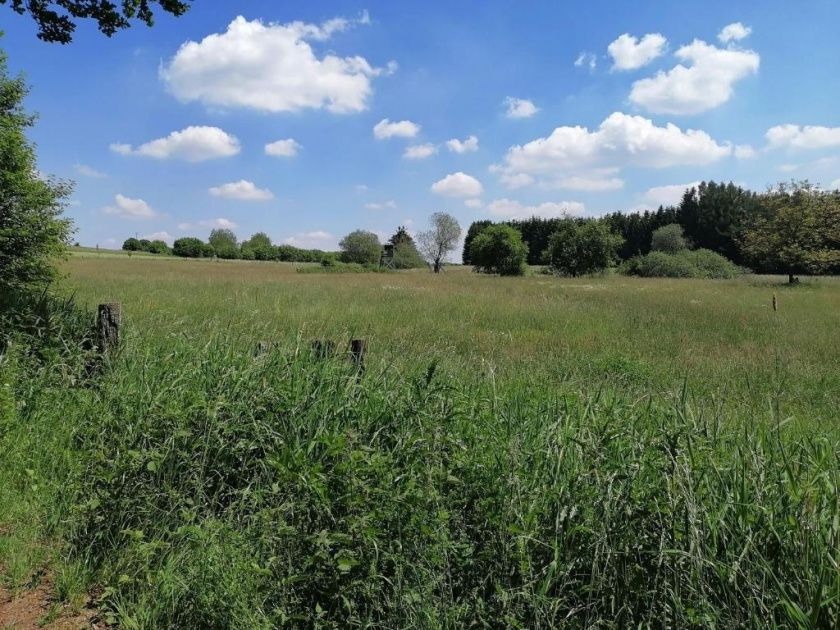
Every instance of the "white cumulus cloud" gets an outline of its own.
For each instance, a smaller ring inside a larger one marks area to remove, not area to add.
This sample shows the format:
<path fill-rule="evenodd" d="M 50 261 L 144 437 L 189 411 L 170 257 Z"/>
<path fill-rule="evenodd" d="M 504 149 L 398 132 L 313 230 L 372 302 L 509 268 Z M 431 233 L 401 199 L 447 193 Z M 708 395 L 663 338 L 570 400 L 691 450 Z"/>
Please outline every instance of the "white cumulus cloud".
<path fill-rule="evenodd" d="M 103 209 L 103 213 L 129 219 L 150 219 L 160 215 L 143 199 L 135 199 L 127 197 L 118 193 L 115 197 L 114 205 L 108 206 Z"/>
<path fill-rule="evenodd" d="M 393 122 L 386 118 L 376 124 L 373 129 L 373 134 L 376 139 L 388 139 L 394 137 L 398 137 L 413 138 L 420 132 L 421 126 L 409 120 L 398 121 Z"/>
<path fill-rule="evenodd" d="M 659 186 L 648 189 L 643 195 L 644 201 L 654 207 L 678 205 L 682 199 L 684 193 L 687 189 L 699 186 L 699 182 L 690 182 L 692 183 Z"/>
<path fill-rule="evenodd" d="M 475 178 L 462 172 L 457 172 L 449 175 L 434 183 L 431 187 L 432 192 L 443 196 L 454 197 L 477 197 L 481 195 L 483 191 L 482 184 Z"/>
<path fill-rule="evenodd" d="M 517 119 L 528 118 L 536 114 L 540 109 L 530 100 L 513 97 L 507 97 L 504 102 L 507 108 L 506 111 L 506 117 L 513 119 Z"/>
<path fill-rule="evenodd" d="M 394 69 L 396 64 L 389 64 L 388 69 L 375 68 L 362 56 L 342 57 L 332 53 L 318 55 L 309 42 L 322 42 L 355 23 L 367 23 L 367 18 L 353 21 L 339 18 L 317 25 L 295 21 L 287 24 L 268 23 L 239 16 L 232 21 L 225 32 L 208 35 L 199 42 L 189 41 L 183 44 L 172 59 L 161 68 L 160 74 L 169 91 L 182 102 L 198 101 L 210 106 L 241 107 L 270 112 L 283 112 L 325 108 L 330 111 L 340 113 L 364 111 L 372 91 L 371 79 Z"/>
<path fill-rule="evenodd" d="M 161 240 L 171 245 L 174 239 L 174 237 L 165 231 L 159 231 L 148 234 L 142 236 L 141 238 L 146 239 L 151 241 L 156 240 Z"/>
<path fill-rule="evenodd" d="M 172 132 L 168 136 L 147 142 L 136 147 L 126 144 L 115 143 L 110 146 L 111 151 L 124 155 L 133 155 L 163 160 L 168 159 L 180 159 L 190 162 L 197 162 L 236 155 L 240 152 L 240 145 L 237 138 L 216 127 L 204 126 L 191 126 L 182 130 Z"/>
<path fill-rule="evenodd" d="M 680 64 L 667 71 L 661 71 L 652 77 L 639 80 L 633 83 L 629 97 L 632 102 L 654 113 L 686 115 L 700 113 L 721 105 L 731 98 L 735 83 L 759 71 L 760 55 L 752 50 L 722 49 L 700 40 L 695 40 L 690 44 L 677 49 L 676 57 L 689 65 Z"/>
<path fill-rule="evenodd" d="M 546 202 L 531 206 L 525 205 L 518 201 L 502 198 L 493 201 L 487 205 L 487 209 L 492 215 L 506 219 L 525 219 L 533 217 L 552 218 L 570 216 L 579 216 L 585 213 L 585 204 L 576 201 Z"/>
<path fill-rule="evenodd" d="M 663 54 L 667 45 L 667 39 L 659 33 L 650 33 L 645 35 L 640 39 L 627 33 L 624 33 L 608 45 L 608 52 L 613 61 L 612 70 L 634 70 L 647 65 L 655 59 Z"/>
<path fill-rule="evenodd" d="M 750 145 L 736 145 L 734 148 L 734 156 L 739 159 L 749 159 L 757 156 L 757 151 Z"/>
<path fill-rule="evenodd" d="M 594 130 L 579 126 L 557 127 L 549 136 L 509 148 L 502 164 L 492 167 L 494 171 L 500 173 L 502 183 L 513 188 L 539 183 L 549 187 L 563 187 L 584 190 L 606 190 L 620 188 L 623 182 L 615 176 L 621 167 L 666 168 L 676 166 L 695 166 L 709 164 L 731 154 L 734 148 L 728 144 L 719 144 L 706 133 L 699 130 L 683 130 L 671 123 L 659 127 L 644 117 L 614 112 Z"/>
<path fill-rule="evenodd" d="M 295 157 L 302 147 L 298 142 L 293 139 L 282 139 L 266 144 L 264 150 L 266 155 L 277 157 Z"/>
<path fill-rule="evenodd" d="M 461 154 L 478 150 L 479 143 L 478 139 L 474 134 L 463 140 L 455 138 L 451 139 L 446 142 L 446 145 L 449 151 Z"/>
<path fill-rule="evenodd" d="M 424 144 L 407 146 L 402 156 L 406 159 L 425 159 L 437 153 L 438 149 L 435 145 L 428 143 Z"/>
<path fill-rule="evenodd" d="M 776 149 L 780 148 L 791 149 L 820 149 L 831 148 L 840 146 L 840 127 L 812 126 L 805 126 L 790 124 L 785 124 L 772 127 L 765 134 L 769 148 Z"/>
<path fill-rule="evenodd" d="M 213 196 L 223 198 L 234 199 L 246 201 L 265 201 L 273 199 L 274 195 L 270 190 L 258 188 L 254 183 L 243 179 L 235 182 L 226 183 L 215 187 L 211 187 L 208 192 Z"/>
<path fill-rule="evenodd" d="M 746 26 L 739 22 L 735 22 L 726 26 L 718 33 L 718 40 L 725 44 L 735 41 L 739 41 L 747 37 L 751 34 L 752 30 L 750 27 Z"/>

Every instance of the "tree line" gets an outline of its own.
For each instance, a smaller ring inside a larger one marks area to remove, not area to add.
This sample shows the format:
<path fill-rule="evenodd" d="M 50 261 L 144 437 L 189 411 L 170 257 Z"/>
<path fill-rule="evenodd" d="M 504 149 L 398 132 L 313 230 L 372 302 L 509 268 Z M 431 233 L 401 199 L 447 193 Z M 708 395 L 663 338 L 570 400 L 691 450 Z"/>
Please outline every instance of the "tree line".
<path fill-rule="evenodd" d="M 338 251 L 326 251 L 318 249 L 305 249 L 286 244 L 274 245 L 267 233 L 259 232 L 240 242 L 233 230 L 220 228 L 212 230 L 206 242 L 196 237 L 185 237 L 175 240 L 171 248 L 162 240 L 127 238 L 121 248 L 128 252 L 140 251 L 154 254 L 171 255 L 189 258 L 211 258 L 314 263 L 330 266 L 338 262 L 373 267 L 385 264 L 396 269 L 422 268 L 428 265 L 436 273 L 440 271 L 447 257 L 456 247 L 461 234 L 460 226 L 453 216 L 443 213 L 435 213 L 430 217 L 431 229 L 418 233 L 416 242 L 404 226 L 400 226 L 384 245 L 375 233 L 365 230 L 354 230 L 341 239 Z"/>
<path fill-rule="evenodd" d="M 628 213 L 614 212 L 598 218 L 535 218 L 500 223 L 517 232 L 526 248 L 525 262 L 531 265 L 550 264 L 552 256 L 561 251 L 564 238 L 568 243 L 567 252 L 575 249 L 573 236 L 588 232 L 589 245 L 608 246 L 617 262 L 624 262 L 651 253 L 654 231 L 669 225 L 679 226 L 689 248 L 713 251 L 734 263 L 762 273 L 785 273 L 793 282 L 795 274 L 840 274 L 840 192 L 823 190 L 807 182 L 783 183 L 763 193 L 757 193 L 729 183 L 718 183 L 711 181 L 687 189 L 678 205 L 650 211 Z M 473 248 L 473 242 L 493 224 L 490 220 L 475 221 L 467 230 L 462 262 L 486 269 L 487 259 L 475 260 L 482 248 Z M 578 253 L 579 258 L 589 255 L 584 247 Z M 574 270 L 576 265 L 570 263 L 566 268 Z M 615 237 L 607 244 L 607 236 Z"/>

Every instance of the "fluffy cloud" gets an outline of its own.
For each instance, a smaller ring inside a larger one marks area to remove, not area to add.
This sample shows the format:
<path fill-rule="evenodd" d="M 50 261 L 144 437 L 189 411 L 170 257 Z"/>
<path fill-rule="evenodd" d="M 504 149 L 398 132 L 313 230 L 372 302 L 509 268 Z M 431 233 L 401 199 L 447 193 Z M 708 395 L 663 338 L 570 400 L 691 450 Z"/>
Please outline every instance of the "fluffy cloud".
<path fill-rule="evenodd" d="M 454 197 L 477 197 L 482 194 L 483 188 L 480 182 L 475 178 L 462 172 L 457 172 L 449 175 L 434 183 L 431 187 L 432 192 L 443 196 Z"/>
<path fill-rule="evenodd" d="M 757 155 L 757 151 L 750 145 L 736 145 L 734 148 L 734 156 L 739 159 L 749 159 L 754 157 Z"/>
<path fill-rule="evenodd" d="M 464 201 L 464 205 L 469 208 L 476 209 L 481 207 L 482 203 L 481 199 L 474 198 L 472 199 L 467 199 Z"/>
<path fill-rule="evenodd" d="M 376 139 L 388 139 L 394 137 L 398 137 L 413 138 L 420 132 L 421 126 L 409 120 L 405 120 L 397 122 L 393 122 L 386 118 L 376 124 L 373 129 L 373 134 Z"/>
<path fill-rule="evenodd" d="M 332 234 L 326 231 L 320 230 L 297 233 L 283 240 L 283 242 L 293 246 L 303 248 L 334 249 L 338 249 L 338 239 Z"/>
<path fill-rule="evenodd" d="M 365 208 L 369 210 L 397 209 L 397 205 L 395 201 L 391 200 L 384 202 L 371 202 L 365 204 Z"/>
<path fill-rule="evenodd" d="M 739 41 L 751 35 L 752 29 L 739 22 L 735 22 L 726 26 L 718 33 L 718 40 L 725 44 L 735 41 Z"/>
<path fill-rule="evenodd" d="M 517 201 L 503 198 L 492 201 L 487 207 L 488 211 L 493 215 L 506 219 L 526 219 L 532 217 L 552 218 L 570 216 L 579 216 L 584 213 L 585 207 L 583 203 L 574 201 L 552 202 L 546 202 L 532 206 L 525 205 Z"/>
<path fill-rule="evenodd" d="M 579 54 L 574 63 L 575 67 L 582 67 L 586 66 L 590 71 L 594 71 L 597 66 L 597 57 L 595 54 L 588 52 L 584 51 Z"/>
<path fill-rule="evenodd" d="M 697 130 L 682 130 L 671 122 L 664 126 L 656 126 L 650 119 L 614 112 L 593 131 L 581 126 L 565 126 L 556 128 L 550 136 L 512 147 L 508 151 L 502 165 L 493 167 L 494 172 L 501 173 L 501 182 L 512 188 L 538 183 L 548 186 L 574 188 L 581 190 L 605 190 L 619 188 L 623 182 L 615 176 L 620 168 L 627 165 L 651 168 L 706 165 L 731 154 L 733 150 L 729 144 L 718 144 L 707 133 Z"/>
<path fill-rule="evenodd" d="M 836 147 L 840 146 L 840 127 L 810 126 L 804 126 L 788 124 L 771 127 L 765 134 L 769 148 L 804 149 L 820 149 Z"/>
<path fill-rule="evenodd" d="M 664 53 L 667 43 L 666 38 L 658 33 L 646 34 L 640 39 L 625 33 L 609 44 L 608 51 L 613 60 L 612 70 L 633 70 L 643 67 Z"/>
<path fill-rule="evenodd" d="M 317 25 L 295 22 L 284 24 L 250 21 L 240 16 L 232 21 L 225 32 L 209 35 L 199 42 L 190 41 L 183 44 L 172 59 L 161 68 L 160 74 L 169 91 L 182 102 L 198 101 L 210 106 L 242 107 L 271 112 L 297 111 L 308 108 L 323 109 L 340 113 L 364 111 L 372 90 L 371 79 L 396 67 L 392 63 L 387 70 L 374 67 L 362 56 L 342 57 L 329 53 L 319 57 L 310 45 L 311 41 L 326 41 L 336 32 L 344 30 L 353 24 L 367 22 L 367 17 L 354 21 L 339 18 Z"/>
<path fill-rule="evenodd" d="M 118 193 L 115 197 L 114 205 L 105 207 L 102 211 L 106 214 L 112 215 L 128 219 L 150 219 L 159 216 L 157 212 L 145 201 L 141 199 L 133 199 Z"/>
<path fill-rule="evenodd" d="M 105 173 L 99 171 L 87 165 L 78 163 L 74 165 L 75 171 L 80 175 L 86 177 L 92 178 L 99 179 L 107 177 Z"/>
<path fill-rule="evenodd" d="M 478 139 L 475 135 L 471 135 L 463 141 L 455 138 L 451 139 L 446 142 L 446 145 L 449 151 L 461 154 L 476 151 L 478 148 L 479 143 Z"/>
<path fill-rule="evenodd" d="M 293 139 L 282 139 L 265 145 L 264 150 L 266 155 L 277 157 L 294 157 L 302 147 L 298 142 Z"/>
<path fill-rule="evenodd" d="M 124 155 L 134 155 L 162 160 L 167 159 L 180 159 L 190 162 L 199 162 L 212 159 L 234 156 L 240 152 L 240 145 L 237 138 L 216 127 L 202 126 L 191 126 L 179 131 L 174 131 L 165 137 L 150 141 L 135 148 L 127 144 L 111 144 L 110 149 L 115 152 Z"/>
<path fill-rule="evenodd" d="M 532 101 L 513 97 L 507 97 L 504 102 L 507 108 L 506 115 L 508 118 L 515 119 L 528 118 L 536 114 L 539 110 Z"/>
<path fill-rule="evenodd" d="M 698 186 L 700 182 L 690 182 L 692 183 L 659 186 L 650 188 L 644 193 L 643 198 L 646 203 L 655 207 L 661 206 L 677 205 L 681 200 L 686 189 Z"/>
<path fill-rule="evenodd" d="M 748 50 L 720 49 L 699 39 L 677 50 L 676 57 L 690 65 L 679 64 L 667 72 L 661 71 L 652 77 L 639 80 L 633 83 L 630 96 L 632 102 L 654 113 L 667 114 L 697 114 L 716 107 L 726 102 L 732 96 L 734 83 L 758 71 L 760 60 L 758 53 Z"/>
<path fill-rule="evenodd" d="M 417 145 L 413 145 L 406 148 L 403 154 L 403 158 L 408 159 L 424 159 L 436 154 L 438 150 L 436 146 L 427 142 L 426 144 Z"/>
<path fill-rule="evenodd" d="M 236 182 L 226 183 L 220 186 L 210 188 L 209 193 L 214 196 L 217 197 L 247 201 L 266 201 L 274 198 L 274 194 L 269 189 L 260 189 L 252 182 L 243 179 Z"/>

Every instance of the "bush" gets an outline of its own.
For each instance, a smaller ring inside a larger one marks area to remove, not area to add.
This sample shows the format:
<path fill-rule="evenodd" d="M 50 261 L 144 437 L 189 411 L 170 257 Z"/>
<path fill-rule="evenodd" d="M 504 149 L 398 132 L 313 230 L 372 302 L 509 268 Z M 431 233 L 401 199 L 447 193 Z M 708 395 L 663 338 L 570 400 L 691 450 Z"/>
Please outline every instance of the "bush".
<path fill-rule="evenodd" d="M 208 244 L 197 238 L 193 237 L 186 237 L 175 240 L 173 247 L 173 251 L 174 255 L 182 257 L 195 258 L 212 257 L 214 252 L 212 247 Z"/>
<path fill-rule="evenodd" d="M 380 261 L 382 249 L 378 236 L 372 232 L 361 230 L 356 230 L 344 237 L 339 244 L 341 251 L 341 260 L 346 263 L 371 264 L 378 264 Z"/>
<path fill-rule="evenodd" d="M 651 250 L 669 253 L 676 253 L 688 249 L 688 244 L 683 233 L 683 228 L 679 224 L 673 223 L 661 227 L 653 231 L 651 238 Z"/>
<path fill-rule="evenodd" d="M 622 241 L 621 237 L 611 233 L 604 223 L 592 220 L 583 221 L 572 219 L 565 219 L 559 225 L 558 229 L 549 239 L 549 244 L 544 254 L 544 259 L 553 273 L 575 277 L 580 275 L 599 272 L 610 266 Z"/>
<path fill-rule="evenodd" d="M 620 269 L 623 274 L 645 277 L 690 278 L 725 279 L 733 278 L 742 273 L 741 269 L 719 254 L 705 249 L 685 250 L 674 254 L 670 254 L 660 251 L 654 251 L 646 255 L 633 258 L 627 261 Z"/>
<path fill-rule="evenodd" d="M 495 225 L 486 228 L 474 237 L 470 245 L 470 258 L 477 271 L 488 273 L 495 273 L 505 276 L 513 276 L 524 275 L 528 253 L 528 245 L 522 241 L 521 232 L 507 225 Z"/>

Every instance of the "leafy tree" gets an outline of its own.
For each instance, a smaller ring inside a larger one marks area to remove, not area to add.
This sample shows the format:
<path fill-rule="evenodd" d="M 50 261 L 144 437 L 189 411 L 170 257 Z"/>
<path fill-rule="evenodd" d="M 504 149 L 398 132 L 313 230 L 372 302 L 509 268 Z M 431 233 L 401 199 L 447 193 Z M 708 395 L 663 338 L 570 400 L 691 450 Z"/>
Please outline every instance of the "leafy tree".
<path fill-rule="evenodd" d="M 650 250 L 653 231 L 660 227 L 670 224 L 679 223 L 679 212 L 677 208 L 660 206 L 656 211 L 649 211 L 628 213 L 616 212 L 605 215 L 601 220 L 608 225 L 610 231 L 621 236 L 623 241 L 617 253 L 620 260 L 625 260 L 638 255 L 647 254 Z"/>
<path fill-rule="evenodd" d="M 23 101 L 28 91 L 22 77 L 9 77 L 7 69 L 6 53 L 0 50 L 0 292 L 41 289 L 56 277 L 55 259 L 65 255 L 72 229 L 71 222 L 61 216 L 72 188 L 70 183 L 38 175 L 34 145 L 26 138 L 25 131 L 34 124 L 35 117 L 23 111 Z"/>
<path fill-rule="evenodd" d="M 725 184 L 712 181 L 687 190 L 684 195 L 679 207 L 679 222 L 684 228 L 686 237 L 692 242 L 695 247 L 709 249 L 717 252 L 739 264 L 744 262 L 740 246 L 740 234 L 748 218 L 760 212 L 758 196 L 754 192 L 746 190 L 731 183 Z"/>
<path fill-rule="evenodd" d="M 807 182 L 794 182 L 790 184 L 782 184 L 760 197 L 762 211 L 752 216 L 743 234 L 743 251 L 755 268 L 762 271 L 787 273 L 790 283 L 796 282 L 795 273 L 812 274 L 840 272 L 840 196 L 833 192 L 822 191 Z"/>
<path fill-rule="evenodd" d="M 462 255 L 462 261 L 464 265 L 473 265 L 470 252 L 470 246 L 474 238 L 484 229 L 493 224 L 491 220 L 482 220 L 478 221 L 474 221 L 469 227 L 466 233 Z"/>
<path fill-rule="evenodd" d="M 272 244 L 270 237 L 264 232 L 258 232 L 249 239 L 241 244 L 241 250 L 243 253 L 243 258 L 246 258 L 245 252 L 249 251 L 253 253 L 252 259 L 261 260 L 273 260 L 276 256 L 276 251 Z"/>
<path fill-rule="evenodd" d="M 422 255 L 433 268 L 434 273 L 439 273 L 446 258 L 456 248 L 461 232 L 460 226 L 455 218 L 448 214 L 439 212 L 432 215 L 431 219 L 432 229 L 422 232 L 418 235 L 419 249 Z"/>
<path fill-rule="evenodd" d="M 688 249 L 688 244 L 684 236 L 682 227 L 679 224 L 673 223 L 660 227 L 653 231 L 651 239 L 651 250 L 655 251 L 659 251 L 672 254 L 683 250 Z"/>
<path fill-rule="evenodd" d="M 378 236 L 372 232 L 361 230 L 356 230 L 345 236 L 340 242 L 339 245 L 341 249 L 341 261 L 347 263 L 372 264 L 378 264 L 381 257 L 382 248 Z"/>
<path fill-rule="evenodd" d="M 173 247 L 173 254 L 177 256 L 191 258 L 211 257 L 213 254 L 213 248 L 209 244 L 205 243 L 200 239 L 193 237 L 186 237 L 175 240 Z"/>
<path fill-rule="evenodd" d="M 170 254 L 170 249 L 164 240 L 156 239 L 150 241 L 146 250 L 150 253 L 157 254 Z"/>
<path fill-rule="evenodd" d="M 0 0 L 0 4 L 8 4 L 12 10 L 20 14 L 28 13 L 38 25 L 38 38 L 46 42 L 69 43 L 72 39 L 76 26 L 75 20 L 89 18 L 95 20 L 100 31 L 110 37 L 119 30 L 129 28 L 131 19 L 137 19 L 149 26 L 154 24 L 153 6 L 158 5 L 164 11 L 176 16 L 183 15 L 189 8 L 189 0 L 123 0 L 121 9 L 114 0 Z"/>
<path fill-rule="evenodd" d="M 388 240 L 394 247 L 394 266 L 398 269 L 407 269 L 425 267 L 425 262 L 419 252 L 413 239 L 404 226 L 399 226 L 395 234 Z"/>
<path fill-rule="evenodd" d="M 218 228 L 212 230 L 209 237 L 209 243 L 215 253 L 219 258 L 228 259 L 234 259 L 238 258 L 239 252 L 239 248 L 237 238 L 234 232 L 229 229 Z"/>
<path fill-rule="evenodd" d="M 122 251 L 141 251 L 141 242 L 136 238 L 132 237 L 125 240 L 122 246 Z"/>
<path fill-rule="evenodd" d="M 524 274 L 528 252 L 528 245 L 523 242 L 521 232 L 507 225 L 494 225 L 484 229 L 475 237 L 470 246 L 470 258 L 477 271 L 488 273 L 497 273 L 504 276 L 516 276 Z"/>
<path fill-rule="evenodd" d="M 550 268 L 553 272 L 574 277 L 585 274 L 603 271 L 611 264 L 621 243 L 621 237 L 612 233 L 604 222 L 594 220 L 582 221 L 566 218 L 549 240 L 549 244 L 544 256 Z"/>

